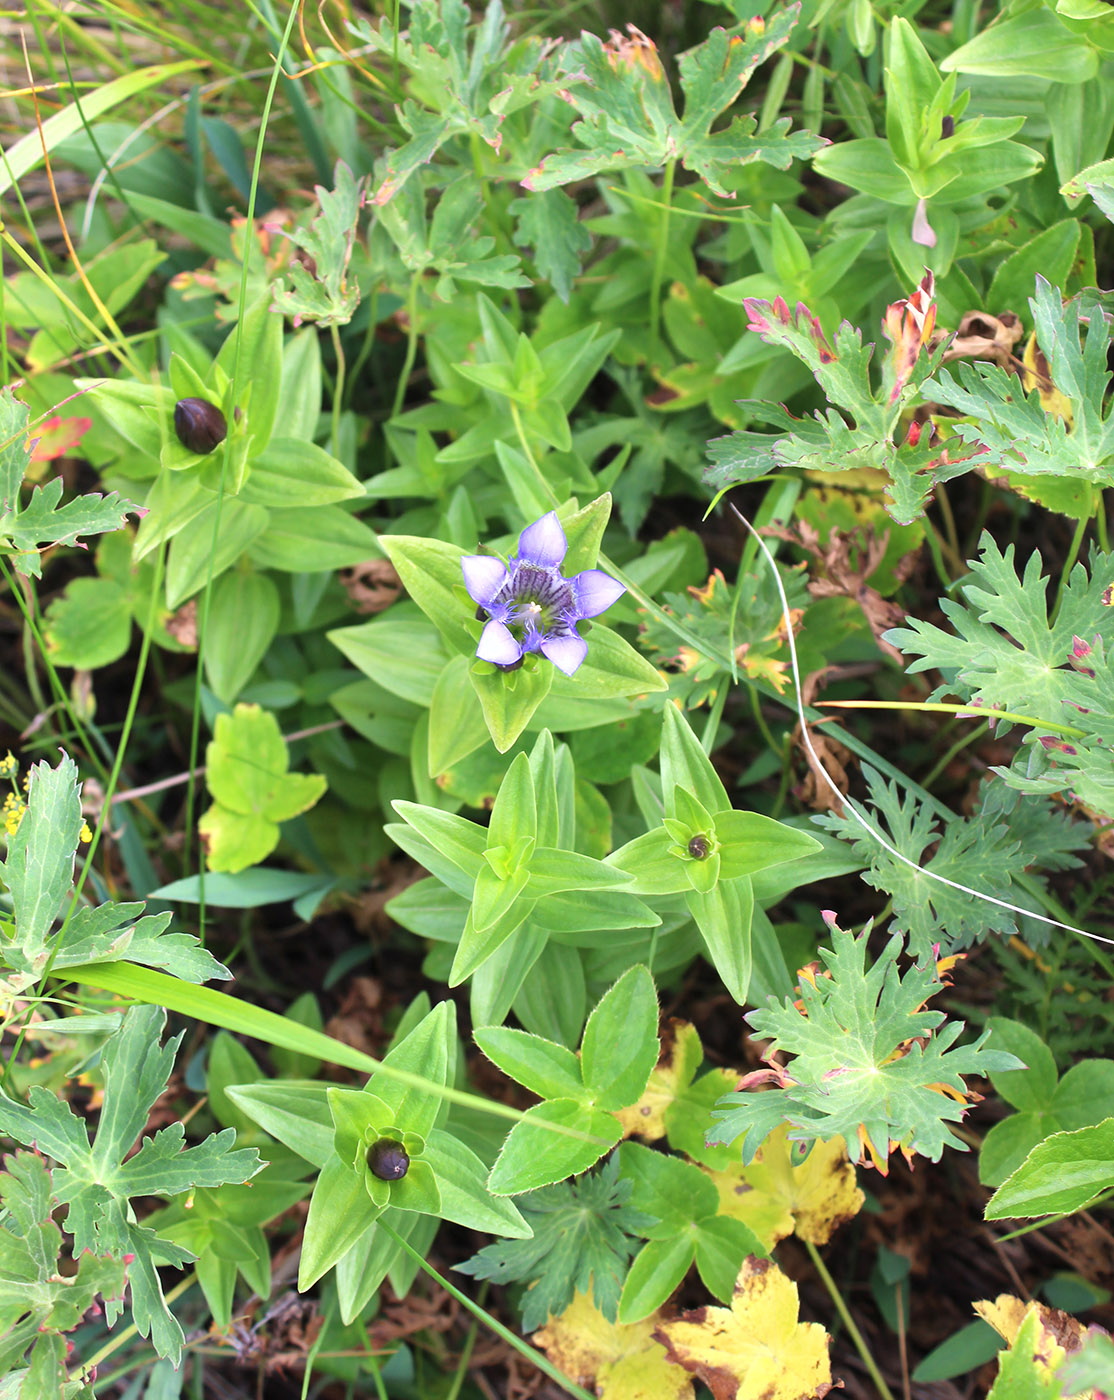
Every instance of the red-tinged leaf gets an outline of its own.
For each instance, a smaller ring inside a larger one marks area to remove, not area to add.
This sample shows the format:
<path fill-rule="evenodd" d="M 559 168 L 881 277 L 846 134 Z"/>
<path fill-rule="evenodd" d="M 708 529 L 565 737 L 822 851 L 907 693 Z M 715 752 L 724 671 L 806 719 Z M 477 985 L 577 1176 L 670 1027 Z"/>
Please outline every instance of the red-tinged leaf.
<path fill-rule="evenodd" d="M 50 461 L 66 455 L 77 445 L 93 424 L 89 417 L 75 417 L 65 418 L 55 416 L 43 423 L 27 441 L 32 462 Z"/>

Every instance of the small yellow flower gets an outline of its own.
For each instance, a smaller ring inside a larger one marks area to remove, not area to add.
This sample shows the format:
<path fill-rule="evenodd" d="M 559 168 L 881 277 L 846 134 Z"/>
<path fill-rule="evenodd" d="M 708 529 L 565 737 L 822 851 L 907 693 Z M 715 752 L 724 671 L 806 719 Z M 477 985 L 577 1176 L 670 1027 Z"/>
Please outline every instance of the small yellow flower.
<path fill-rule="evenodd" d="M 83 822 L 81 830 L 79 834 L 79 839 L 81 843 L 86 844 L 90 843 L 93 837 L 93 833 L 87 822 Z"/>
<path fill-rule="evenodd" d="M 11 778 L 15 776 L 18 771 L 18 762 L 10 750 L 0 762 L 0 779 Z"/>
<path fill-rule="evenodd" d="M 23 815 L 26 810 L 26 805 L 14 794 L 8 794 L 0 810 L 0 814 L 7 836 L 14 836 L 18 829 Z"/>

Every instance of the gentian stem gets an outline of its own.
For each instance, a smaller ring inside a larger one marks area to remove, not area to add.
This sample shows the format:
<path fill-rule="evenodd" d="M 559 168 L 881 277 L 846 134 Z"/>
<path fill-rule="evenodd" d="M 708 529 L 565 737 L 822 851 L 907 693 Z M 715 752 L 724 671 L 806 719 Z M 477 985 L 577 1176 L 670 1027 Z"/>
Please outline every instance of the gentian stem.
<path fill-rule="evenodd" d="M 415 272 L 411 279 L 407 302 L 408 325 L 407 330 L 407 344 L 403 367 L 397 385 L 391 415 L 392 419 L 398 416 L 401 410 L 406 390 L 416 357 L 418 339 L 417 320 L 417 295 L 419 283 L 419 274 Z"/>
<path fill-rule="evenodd" d="M 1055 599 L 1049 620 L 1054 623 L 1059 613 L 1068 579 L 1077 560 L 1088 523 L 1090 518 L 1085 516 L 1079 519 L 1069 547 L 1068 553 L 1063 565 Z"/>
<path fill-rule="evenodd" d="M 1100 488 L 1095 517 L 1099 546 L 1103 553 L 1110 553 L 1110 546 L 1106 510 L 1105 494 Z"/>

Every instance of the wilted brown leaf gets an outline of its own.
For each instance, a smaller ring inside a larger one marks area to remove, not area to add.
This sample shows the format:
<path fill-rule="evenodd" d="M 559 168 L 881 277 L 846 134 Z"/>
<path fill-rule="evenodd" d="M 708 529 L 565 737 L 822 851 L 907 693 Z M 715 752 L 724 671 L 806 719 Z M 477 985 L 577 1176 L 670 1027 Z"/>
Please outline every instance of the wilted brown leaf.
<path fill-rule="evenodd" d="M 376 614 L 383 611 L 397 599 L 402 590 L 402 582 L 393 566 L 388 559 L 371 559 L 339 572 L 340 580 L 357 612 L 366 615 Z"/>
<path fill-rule="evenodd" d="M 791 542 L 809 554 L 818 566 L 818 576 L 810 580 L 808 588 L 813 598 L 848 597 L 860 607 L 879 648 L 899 664 L 903 663 L 902 654 L 882 637 L 884 632 L 905 622 L 905 613 L 898 605 L 884 598 L 867 580 L 885 559 L 890 537 L 888 529 L 879 534 L 869 525 L 846 531 L 832 528 L 825 544 L 821 545 L 819 531 L 803 520 L 797 528 L 768 527 L 761 532 Z M 911 551 L 892 570 L 899 583 L 911 576 L 918 554 Z"/>
<path fill-rule="evenodd" d="M 197 611 L 197 602 L 195 598 L 186 603 L 167 619 L 166 630 L 179 644 L 188 649 L 196 649 L 198 642 Z"/>
<path fill-rule="evenodd" d="M 980 311 L 968 311 L 961 319 L 954 338 L 943 354 L 945 363 L 964 358 L 993 362 L 1006 370 L 1018 368 L 1018 362 L 1012 351 L 1024 331 L 1019 317 L 1011 311 L 1003 311 L 999 317 Z"/>

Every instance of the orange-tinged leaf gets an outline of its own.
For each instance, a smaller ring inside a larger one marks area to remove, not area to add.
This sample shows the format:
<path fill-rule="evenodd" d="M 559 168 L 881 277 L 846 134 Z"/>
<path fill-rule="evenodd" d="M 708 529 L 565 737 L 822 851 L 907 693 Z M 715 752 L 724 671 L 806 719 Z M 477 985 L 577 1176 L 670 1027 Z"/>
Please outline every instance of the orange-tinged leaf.
<path fill-rule="evenodd" d="M 888 358 L 888 367 L 894 381 L 889 399 L 890 405 L 895 402 L 912 374 L 922 348 L 930 344 L 936 321 L 935 291 L 933 274 L 930 270 L 910 298 L 901 300 L 889 306 L 882 327 L 883 335 L 892 342 L 893 348 Z"/>
<path fill-rule="evenodd" d="M 793 1163 L 785 1125 L 771 1132 L 749 1166 L 734 1165 L 724 1172 L 709 1172 L 721 1195 L 721 1210 L 748 1225 L 768 1248 L 790 1233 L 817 1245 L 826 1245 L 837 1228 L 859 1212 L 866 1198 L 856 1184 L 855 1172 L 848 1159 L 842 1139 L 816 1143 L 808 1157 L 800 1164 Z"/>
<path fill-rule="evenodd" d="M 693 1400 L 693 1383 L 686 1369 L 667 1360 L 663 1345 L 653 1335 L 663 1316 L 658 1311 L 638 1324 L 626 1325 L 608 1322 L 586 1296 L 578 1293 L 569 1308 L 534 1335 L 532 1341 L 571 1379 L 580 1385 L 593 1388 L 601 1400 Z"/>
<path fill-rule="evenodd" d="M 630 38 L 613 29 L 609 31 L 611 39 L 602 47 L 612 69 L 618 71 L 624 69 L 632 72 L 640 68 L 653 83 L 664 83 L 664 74 L 655 44 L 633 24 L 626 25 Z"/>
<path fill-rule="evenodd" d="M 788 683 L 788 663 L 768 656 L 750 654 L 745 644 L 736 650 L 736 659 L 741 665 L 746 675 L 752 680 L 764 680 L 774 688 L 779 694 L 783 693 Z"/>
<path fill-rule="evenodd" d="M 710 1389 L 715 1400 L 820 1400 L 832 1387 L 827 1334 L 818 1323 L 799 1323 L 798 1290 L 772 1260 L 752 1257 L 743 1262 L 731 1308 L 703 1307 L 659 1327 L 654 1335 L 666 1344 L 668 1357 L 693 1373 Z"/>

